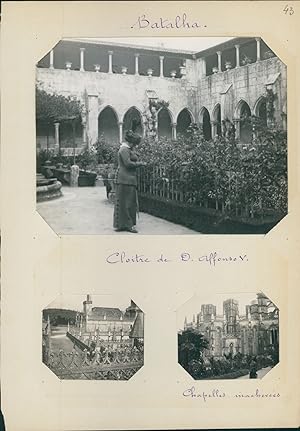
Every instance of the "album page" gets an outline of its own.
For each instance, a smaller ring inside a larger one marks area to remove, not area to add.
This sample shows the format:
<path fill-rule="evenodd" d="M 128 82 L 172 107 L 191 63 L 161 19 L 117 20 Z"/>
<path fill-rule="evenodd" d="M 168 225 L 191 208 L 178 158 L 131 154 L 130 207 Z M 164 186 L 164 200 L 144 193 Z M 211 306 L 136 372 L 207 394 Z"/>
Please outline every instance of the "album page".
<path fill-rule="evenodd" d="M 41 431 L 131 429 L 163 429 L 293 427 L 299 426 L 299 292 L 299 144 L 298 100 L 299 96 L 299 4 L 295 2 L 196 2 L 24 2 L 3 2 L 2 24 L 1 135 L 1 198 L 1 407 L 8 431 Z"/>

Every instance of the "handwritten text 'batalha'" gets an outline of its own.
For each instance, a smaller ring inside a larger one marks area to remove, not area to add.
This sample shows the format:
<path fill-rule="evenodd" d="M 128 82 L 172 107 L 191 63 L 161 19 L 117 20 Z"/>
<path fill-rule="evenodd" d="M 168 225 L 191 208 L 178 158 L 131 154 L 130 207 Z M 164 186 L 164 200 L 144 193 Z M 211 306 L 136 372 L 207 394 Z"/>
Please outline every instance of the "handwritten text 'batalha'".
<path fill-rule="evenodd" d="M 219 253 L 215 252 L 211 252 L 206 254 L 202 254 L 198 256 L 194 256 L 188 252 L 182 252 L 176 257 L 172 259 L 161 253 L 156 257 L 152 258 L 144 254 L 140 254 L 136 253 L 132 255 L 128 254 L 124 251 L 118 251 L 111 254 L 106 258 L 106 262 L 110 264 L 125 264 L 132 263 L 136 264 L 155 263 L 160 263 L 181 262 L 186 265 L 188 262 L 201 263 L 207 264 L 214 267 L 218 264 L 224 264 L 244 263 L 248 262 L 248 258 L 246 254 L 242 254 L 234 256 L 223 256 Z"/>
<path fill-rule="evenodd" d="M 147 28 L 152 29 L 193 29 L 197 28 L 206 27 L 206 25 L 202 25 L 197 21 L 192 20 L 188 19 L 187 14 L 183 13 L 182 15 L 178 15 L 173 19 L 165 18 L 159 17 L 161 18 L 150 20 L 152 19 L 144 14 L 140 15 L 135 23 L 130 27 L 133 29 L 143 29 Z"/>
<path fill-rule="evenodd" d="M 280 397 L 280 392 L 264 392 L 258 389 L 254 391 L 245 392 L 239 391 L 235 393 L 230 394 L 222 390 L 218 389 L 214 389 L 210 391 L 197 391 L 195 387 L 193 386 L 185 390 L 182 394 L 185 398 L 199 399 L 205 402 L 208 400 L 217 399 L 231 398 L 242 399 L 263 399 L 261 398 L 275 399 Z"/>

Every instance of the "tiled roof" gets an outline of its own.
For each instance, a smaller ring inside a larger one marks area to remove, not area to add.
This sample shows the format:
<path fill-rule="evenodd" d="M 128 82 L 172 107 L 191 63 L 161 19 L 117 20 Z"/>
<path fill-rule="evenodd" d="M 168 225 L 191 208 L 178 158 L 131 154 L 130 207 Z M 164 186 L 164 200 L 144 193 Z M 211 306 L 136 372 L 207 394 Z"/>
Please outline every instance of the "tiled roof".
<path fill-rule="evenodd" d="M 131 320 L 126 317 L 125 319 L 123 312 L 118 308 L 104 307 L 93 307 L 90 314 L 89 313 L 89 318 L 92 320 L 104 320 L 117 321 L 124 320 Z"/>

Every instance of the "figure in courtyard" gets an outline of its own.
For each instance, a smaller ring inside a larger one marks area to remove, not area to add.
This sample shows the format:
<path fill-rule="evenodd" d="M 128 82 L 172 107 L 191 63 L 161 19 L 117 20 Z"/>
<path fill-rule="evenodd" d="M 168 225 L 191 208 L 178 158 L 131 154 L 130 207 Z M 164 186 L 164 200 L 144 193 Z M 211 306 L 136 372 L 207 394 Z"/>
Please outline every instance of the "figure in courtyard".
<path fill-rule="evenodd" d="M 117 231 L 127 231 L 133 233 L 137 233 L 136 224 L 136 216 L 138 209 L 137 186 L 136 168 L 146 165 L 138 160 L 134 150 L 134 149 L 141 141 L 141 136 L 132 130 L 126 132 L 125 139 L 126 141 L 121 144 L 118 154 L 118 166 L 115 179 L 116 187 L 114 214 L 114 229 Z"/>
<path fill-rule="evenodd" d="M 249 378 L 257 378 L 257 364 L 255 359 L 254 358 L 251 360 L 249 374 Z"/>

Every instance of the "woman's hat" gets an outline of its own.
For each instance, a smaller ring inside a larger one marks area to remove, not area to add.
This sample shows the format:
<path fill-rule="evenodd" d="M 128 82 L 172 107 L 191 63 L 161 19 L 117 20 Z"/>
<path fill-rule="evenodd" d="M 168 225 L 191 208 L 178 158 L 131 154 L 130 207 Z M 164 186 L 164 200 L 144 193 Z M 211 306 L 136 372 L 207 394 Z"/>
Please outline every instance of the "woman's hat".
<path fill-rule="evenodd" d="M 125 140 L 130 143 L 134 145 L 138 145 L 139 144 L 141 140 L 141 136 L 137 133 L 133 132 L 132 130 L 128 130 L 125 135 Z"/>

